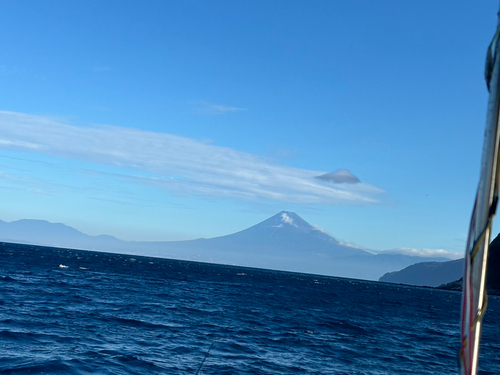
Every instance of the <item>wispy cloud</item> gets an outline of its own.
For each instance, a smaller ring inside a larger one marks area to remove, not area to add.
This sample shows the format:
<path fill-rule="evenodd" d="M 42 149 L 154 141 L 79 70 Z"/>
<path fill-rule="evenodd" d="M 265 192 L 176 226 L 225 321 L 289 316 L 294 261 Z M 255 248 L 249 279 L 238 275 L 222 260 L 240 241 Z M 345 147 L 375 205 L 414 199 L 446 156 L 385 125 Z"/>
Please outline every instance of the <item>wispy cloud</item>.
<path fill-rule="evenodd" d="M 124 177 L 133 182 L 163 189 L 179 194 L 237 198 L 242 199 L 302 203 L 341 204 L 363 204 L 378 203 L 382 189 L 361 182 L 354 184 L 337 183 L 314 178 L 324 172 L 290 167 L 271 163 L 263 157 L 170 134 L 150 132 L 135 129 L 112 126 L 85 127 L 69 125 L 58 119 L 12 112 L 0 111 L 0 148 L 20 150 L 69 159 L 82 160 L 100 164 L 124 168 Z"/>
<path fill-rule="evenodd" d="M 20 174 L 0 172 L 0 189 L 21 190 L 36 194 L 47 195 L 54 193 L 54 188 L 53 184 L 48 183 L 44 180 Z"/>
<path fill-rule="evenodd" d="M 204 102 L 202 102 L 198 104 L 198 109 L 200 113 L 211 115 L 223 115 L 237 112 L 246 111 L 246 109 L 237 107 L 223 105 Z"/>
<path fill-rule="evenodd" d="M 356 244 L 352 242 L 342 240 L 338 238 L 334 237 L 339 243 L 340 245 L 353 248 L 358 249 L 364 250 L 370 253 L 375 254 L 375 252 L 362 246 Z M 332 234 L 326 233 L 330 235 Z"/>
<path fill-rule="evenodd" d="M 463 254 L 459 253 L 455 253 L 440 249 L 425 249 L 403 248 L 398 249 L 390 250 L 379 252 L 382 254 L 401 254 L 405 255 L 422 257 L 426 258 L 437 257 L 441 257 L 451 259 L 458 259 L 463 258 Z"/>

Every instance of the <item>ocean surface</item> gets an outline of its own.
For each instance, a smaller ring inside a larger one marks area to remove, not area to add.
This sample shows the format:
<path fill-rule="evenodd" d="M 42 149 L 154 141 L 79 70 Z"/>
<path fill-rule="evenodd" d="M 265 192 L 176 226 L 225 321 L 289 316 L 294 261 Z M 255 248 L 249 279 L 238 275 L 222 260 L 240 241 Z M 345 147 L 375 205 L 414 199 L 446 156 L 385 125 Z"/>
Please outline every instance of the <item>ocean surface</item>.
<path fill-rule="evenodd" d="M 343 374 L 457 374 L 457 353 L 459 346 L 459 321 L 460 293 L 328 277 L 124 255 L 0 243 L 0 374 L 7 374 Z M 481 374 L 500 374 L 500 299 L 491 295 L 485 320 L 480 366 Z"/>

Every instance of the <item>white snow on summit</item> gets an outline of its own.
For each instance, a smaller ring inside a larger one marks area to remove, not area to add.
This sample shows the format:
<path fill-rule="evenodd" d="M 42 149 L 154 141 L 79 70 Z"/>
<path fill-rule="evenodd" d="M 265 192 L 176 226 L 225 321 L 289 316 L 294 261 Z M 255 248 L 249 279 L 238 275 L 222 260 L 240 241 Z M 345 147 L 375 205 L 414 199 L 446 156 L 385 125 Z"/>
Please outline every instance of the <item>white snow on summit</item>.
<path fill-rule="evenodd" d="M 282 213 L 281 218 L 282 222 L 297 227 L 299 227 L 295 224 L 294 223 L 293 218 L 292 218 L 286 214 L 288 213 Z"/>

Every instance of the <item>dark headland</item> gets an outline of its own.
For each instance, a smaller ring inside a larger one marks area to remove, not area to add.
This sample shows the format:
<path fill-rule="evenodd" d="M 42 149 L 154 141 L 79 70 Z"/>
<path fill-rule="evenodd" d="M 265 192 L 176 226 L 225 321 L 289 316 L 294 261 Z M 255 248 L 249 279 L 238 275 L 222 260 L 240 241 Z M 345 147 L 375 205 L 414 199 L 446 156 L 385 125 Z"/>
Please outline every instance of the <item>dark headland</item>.
<path fill-rule="evenodd" d="M 437 287 L 441 289 L 462 291 L 462 278 L 464 270 L 464 258 L 459 260 L 440 262 L 424 262 L 415 264 L 407 267 L 399 271 L 386 273 L 378 281 L 411 285 Z M 500 234 L 490 243 L 487 265 L 487 277 L 486 282 L 488 294 L 500 295 Z"/>

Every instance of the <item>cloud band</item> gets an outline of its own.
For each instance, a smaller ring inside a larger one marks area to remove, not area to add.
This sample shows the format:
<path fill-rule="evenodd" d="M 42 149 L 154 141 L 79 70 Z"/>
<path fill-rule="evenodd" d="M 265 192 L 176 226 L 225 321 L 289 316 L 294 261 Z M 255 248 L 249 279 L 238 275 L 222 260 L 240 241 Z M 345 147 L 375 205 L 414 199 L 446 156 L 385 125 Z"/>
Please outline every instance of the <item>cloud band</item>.
<path fill-rule="evenodd" d="M 165 133 L 158 133 L 114 126 L 83 127 L 70 125 L 47 117 L 4 111 L 0 111 L 0 148 L 27 151 L 63 158 L 88 161 L 99 164 L 116 166 L 135 171 L 135 181 L 182 194 L 227 197 L 254 200 L 266 200 L 299 203 L 344 204 L 356 204 L 379 203 L 378 196 L 384 191 L 373 186 L 360 182 L 347 184 L 333 179 L 314 178 L 325 174 L 324 172 L 290 167 L 271 163 L 262 157 L 230 148 L 207 144 L 196 140 Z M 344 172 L 344 177 L 349 175 Z"/>

